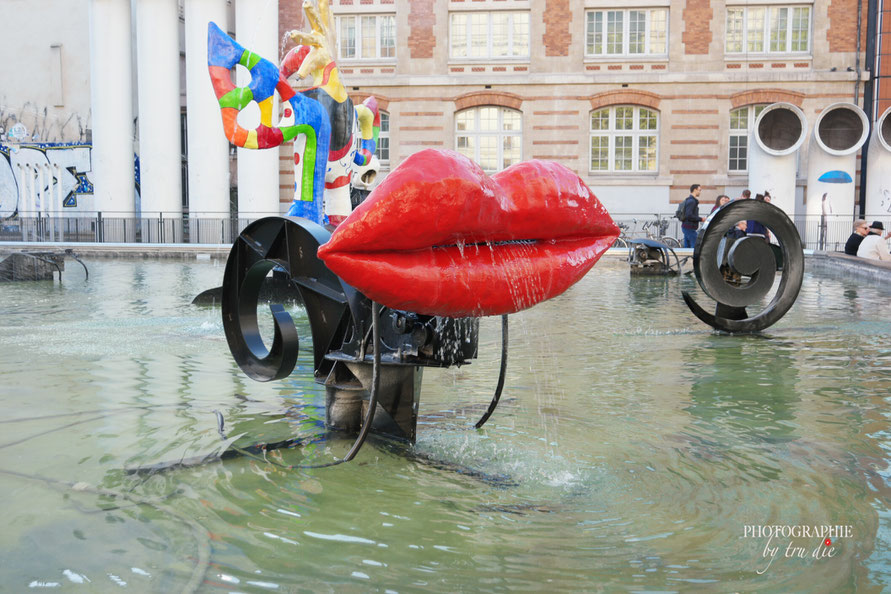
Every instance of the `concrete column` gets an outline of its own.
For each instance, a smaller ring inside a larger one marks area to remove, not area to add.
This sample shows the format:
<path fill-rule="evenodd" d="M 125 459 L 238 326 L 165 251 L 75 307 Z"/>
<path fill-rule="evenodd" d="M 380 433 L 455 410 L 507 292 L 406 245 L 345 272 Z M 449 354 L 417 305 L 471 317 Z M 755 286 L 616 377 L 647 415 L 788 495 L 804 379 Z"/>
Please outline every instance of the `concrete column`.
<path fill-rule="evenodd" d="M 888 107 L 873 126 L 867 163 L 866 214 L 870 223 L 878 217 L 885 217 L 891 214 L 891 177 L 888 173 L 891 169 L 891 107 Z"/>
<path fill-rule="evenodd" d="M 141 217 L 152 219 L 160 217 L 173 220 L 167 223 L 177 231 L 171 237 L 162 237 L 165 242 L 181 242 L 182 193 L 181 186 L 180 82 L 179 23 L 177 0 L 136 0 L 139 144 L 141 171 Z M 159 224 L 150 224 L 143 231 L 149 241 L 161 241 Z"/>
<path fill-rule="evenodd" d="M 223 131 L 220 109 L 209 76 L 207 64 L 207 35 L 208 23 L 213 21 L 224 30 L 228 29 L 226 0 L 188 0 L 185 4 L 185 40 L 187 104 L 188 176 L 189 191 L 190 241 L 204 243 L 231 240 L 218 224 L 201 225 L 198 218 L 218 219 L 228 217 L 229 209 L 229 144 Z"/>
<path fill-rule="evenodd" d="M 91 180 L 94 186 L 93 204 L 96 211 L 103 211 L 103 217 L 132 217 L 135 212 L 134 142 L 133 138 L 131 16 L 129 1 L 115 0 L 90 0 L 90 64 L 92 136 L 92 169 Z"/>
<path fill-rule="evenodd" d="M 238 209 L 240 218 L 255 218 L 279 214 L 279 148 L 259 150 L 238 148 L 237 157 L 238 183 Z M 278 2 L 257 2 L 253 0 L 238 0 L 235 7 L 236 23 L 236 39 L 240 45 L 277 64 L 279 49 L 278 20 Z M 250 129 L 255 128 L 259 123 L 259 111 L 254 104 L 241 115 L 248 116 L 241 124 Z M 247 86 L 251 79 L 249 71 L 243 68 L 237 68 L 237 86 Z M 278 98 L 276 94 L 273 109 L 273 125 L 278 123 Z"/>
<path fill-rule="evenodd" d="M 782 209 L 791 219 L 796 213 L 795 201 L 798 160 L 797 154 L 806 136 L 806 119 L 803 113 L 797 106 L 786 103 L 775 103 L 765 108 L 758 117 L 749 138 L 748 185 L 753 195 L 767 191 L 771 193 L 773 204 Z"/>
<path fill-rule="evenodd" d="M 855 217 L 855 181 L 857 165 L 857 154 L 868 138 L 869 134 L 869 121 L 865 113 L 858 106 L 851 103 L 835 103 L 823 108 L 815 122 L 808 154 L 807 202 L 806 213 L 816 219 L 822 212 L 822 195 L 827 194 L 833 214 Z"/>

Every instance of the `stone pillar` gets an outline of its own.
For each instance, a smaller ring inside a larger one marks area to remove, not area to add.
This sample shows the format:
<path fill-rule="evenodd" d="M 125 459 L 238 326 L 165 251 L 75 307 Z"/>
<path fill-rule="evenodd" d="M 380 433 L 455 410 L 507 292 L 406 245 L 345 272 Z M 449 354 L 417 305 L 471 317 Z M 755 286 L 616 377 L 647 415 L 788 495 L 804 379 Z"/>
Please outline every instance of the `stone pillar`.
<path fill-rule="evenodd" d="M 133 94 L 130 2 L 117 0 L 90 0 L 90 59 L 92 142 L 92 169 L 91 180 L 94 186 L 94 210 L 103 212 L 103 219 L 108 220 L 105 236 L 107 241 L 132 241 L 134 236 L 135 192 L 133 125 Z"/>
<path fill-rule="evenodd" d="M 229 217 L 229 144 L 224 134 L 219 106 L 209 76 L 207 64 L 207 35 L 208 23 L 213 21 L 224 30 L 228 29 L 226 0 L 188 0 L 185 4 L 185 39 L 187 102 L 187 123 L 190 242 L 219 243 L 233 240 L 225 225 L 218 222 Z"/>
<path fill-rule="evenodd" d="M 255 219 L 260 217 L 279 214 L 279 148 L 258 150 L 239 148 L 237 154 L 238 200 L 239 218 Z M 236 23 L 236 39 L 241 46 L 278 65 L 279 42 L 278 29 L 278 2 L 258 2 L 251 0 L 238 0 L 235 7 Z M 241 124 L 250 129 L 255 128 L 259 123 L 259 111 L 254 104 L 242 116 L 256 116 Z M 237 86 L 247 86 L 251 79 L 247 69 L 237 68 Z M 272 111 L 274 125 L 278 123 L 278 98 L 276 94 Z"/>
<path fill-rule="evenodd" d="M 141 173 L 141 216 L 145 222 L 142 229 L 144 241 L 182 242 L 182 217 L 180 105 L 180 88 L 179 21 L 177 0 L 137 0 L 136 7 L 139 141 Z"/>
<path fill-rule="evenodd" d="M 791 218 L 796 214 L 796 185 L 798 165 L 798 152 L 803 143 L 807 133 L 807 122 L 803 112 L 797 106 L 779 101 L 766 107 L 757 118 L 753 129 L 750 133 L 748 145 L 748 185 L 753 194 L 769 191 L 772 197 L 772 204 L 780 208 Z"/>
<path fill-rule="evenodd" d="M 870 223 L 878 217 L 891 213 L 891 177 L 888 173 L 891 169 L 891 106 L 881 114 L 873 127 L 869 150 L 867 166 L 866 199 L 865 215 Z"/>
<path fill-rule="evenodd" d="M 855 196 L 855 188 L 859 164 L 857 160 L 858 153 L 869 137 L 870 129 L 869 119 L 859 106 L 851 103 L 840 102 L 825 106 L 820 112 L 815 121 L 808 153 L 807 176 L 807 192 L 806 213 L 815 220 L 822 214 L 822 198 L 825 193 L 831 205 L 831 212 L 836 215 L 842 215 L 851 220 L 858 214 Z"/>

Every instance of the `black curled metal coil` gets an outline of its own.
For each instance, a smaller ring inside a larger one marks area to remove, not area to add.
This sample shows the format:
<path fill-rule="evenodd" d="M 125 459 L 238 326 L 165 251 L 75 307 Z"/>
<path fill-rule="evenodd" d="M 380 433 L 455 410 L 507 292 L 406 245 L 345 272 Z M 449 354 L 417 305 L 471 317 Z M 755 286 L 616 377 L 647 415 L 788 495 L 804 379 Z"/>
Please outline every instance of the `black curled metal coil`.
<path fill-rule="evenodd" d="M 316 256 L 317 247 L 329 239 L 330 233 L 322 227 L 304 219 L 289 217 L 268 217 L 249 224 L 233 244 L 225 270 L 221 303 L 224 331 L 233 357 L 244 373 L 256 381 L 269 381 L 285 378 L 292 372 L 297 362 L 299 342 L 297 330 L 291 318 L 282 305 L 270 303 L 274 324 L 274 336 L 271 347 L 267 349 L 260 335 L 257 317 L 257 305 L 262 286 L 270 270 L 274 269 L 286 274 L 290 284 L 299 295 L 308 313 L 313 340 L 314 366 L 318 374 L 325 355 L 333 344 L 339 345 L 350 321 L 363 318 L 368 305 L 360 299 L 355 290 L 342 283 Z"/>
<path fill-rule="evenodd" d="M 803 246 L 798 232 L 791 220 L 781 209 L 769 203 L 757 200 L 737 200 L 715 211 L 708 219 L 699 233 L 693 256 L 694 272 L 703 291 L 718 303 L 713 315 L 696 303 L 688 292 L 683 291 L 683 298 L 690 309 L 699 319 L 716 329 L 734 333 L 757 332 L 774 324 L 788 312 L 796 300 L 802 284 L 804 268 Z M 739 221 L 756 221 L 766 227 L 779 244 L 773 246 L 764 235 L 748 235 L 738 238 L 727 235 Z M 779 271 L 781 278 L 775 294 L 763 310 L 754 315 L 749 315 L 745 308 L 762 300 L 770 292 Z"/>

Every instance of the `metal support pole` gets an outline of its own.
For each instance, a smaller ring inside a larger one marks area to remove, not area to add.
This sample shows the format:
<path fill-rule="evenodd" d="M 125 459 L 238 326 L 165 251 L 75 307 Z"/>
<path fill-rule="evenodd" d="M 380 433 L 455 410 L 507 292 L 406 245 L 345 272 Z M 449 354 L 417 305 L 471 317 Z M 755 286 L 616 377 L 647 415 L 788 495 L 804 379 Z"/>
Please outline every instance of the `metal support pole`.
<path fill-rule="evenodd" d="M 878 15 L 878 0 L 868 0 L 867 33 L 865 64 L 870 74 L 869 78 L 864 87 L 864 111 L 871 126 L 875 125 L 878 115 L 875 108 L 875 83 L 877 75 L 877 63 L 876 46 Z M 863 218 L 866 214 L 867 186 L 867 170 L 869 147 L 871 143 L 867 143 L 862 147 L 861 154 L 859 192 L 859 218 Z M 873 129 L 872 134 L 878 133 Z"/>

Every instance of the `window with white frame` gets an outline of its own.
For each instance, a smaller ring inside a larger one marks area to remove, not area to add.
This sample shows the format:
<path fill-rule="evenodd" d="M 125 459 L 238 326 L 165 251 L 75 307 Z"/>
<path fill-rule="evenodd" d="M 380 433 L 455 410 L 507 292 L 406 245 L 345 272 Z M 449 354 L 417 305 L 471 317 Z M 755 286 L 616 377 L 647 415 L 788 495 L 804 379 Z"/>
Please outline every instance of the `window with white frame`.
<path fill-rule="evenodd" d="M 466 59 L 529 58 L 530 18 L 528 12 L 495 11 L 491 12 L 478 11 L 478 12 L 450 13 L 450 58 Z"/>
<path fill-rule="evenodd" d="M 653 9 L 605 10 L 592 10 L 586 12 L 586 36 L 585 55 L 592 56 L 667 55 L 667 43 L 668 9 Z"/>
<path fill-rule="evenodd" d="M 731 54 L 748 53 L 805 53 L 810 51 L 811 6 L 738 6 L 727 8 L 725 40 L 725 53 Z"/>
<path fill-rule="evenodd" d="M 389 166 L 390 146 L 389 142 L 390 138 L 390 118 L 388 112 L 380 111 L 380 126 L 376 150 L 376 154 L 380 162 L 382 168 L 386 168 Z"/>
<path fill-rule="evenodd" d="M 356 15 L 337 17 L 337 22 L 339 57 L 343 59 L 359 59 L 366 60 L 395 58 L 396 46 L 395 15 Z"/>
<path fill-rule="evenodd" d="M 476 162 L 486 171 L 499 171 L 522 160 L 522 119 L 521 112 L 509 108 L 494 106 L 482 106 L 457 112 L 455 116 L 456 126 L 456 150 Z"/>
<path fill-rule="evenodd" d="M 753 129 L 755 121 L 766 105 L 754 105 L 735 109 L 730 112 L 729 139 L 729 156 L 728 171 L 733 172 L 747 172 L 748 152 L 748 141 L 749 133 Z"/>
<path fill-rule="evenodd" d="M 590 113 L 590 171 L 595 172 L 656 172 L 659 131 L 659 117 L 657 111 L 640 106 L 612 106 L 595 110 Z"/>

